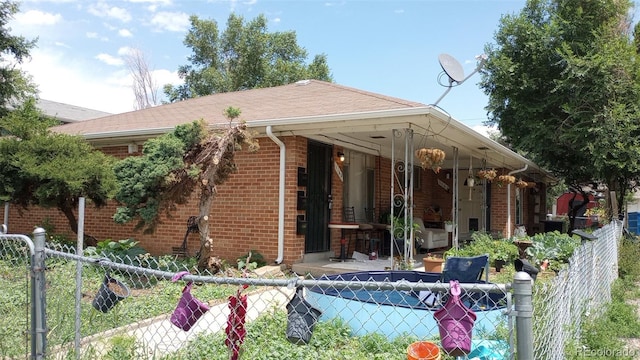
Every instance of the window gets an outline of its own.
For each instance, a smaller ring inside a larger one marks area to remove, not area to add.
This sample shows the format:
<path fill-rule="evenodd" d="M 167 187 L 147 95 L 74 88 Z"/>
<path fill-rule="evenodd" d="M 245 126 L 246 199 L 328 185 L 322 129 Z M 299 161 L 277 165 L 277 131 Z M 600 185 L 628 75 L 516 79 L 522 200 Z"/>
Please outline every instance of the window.
<path fill-rule="evenodd" d="M 345 207 L 354 207 L 356 219 L 356 221 L 366 221 L 365 208 L 371 209 L 375 207 L 375 157 L 373 156 L 358 152 L 345 150 L 345 161 L 343 169 L 344 175 L 344 184 L 343 203 Z"/>

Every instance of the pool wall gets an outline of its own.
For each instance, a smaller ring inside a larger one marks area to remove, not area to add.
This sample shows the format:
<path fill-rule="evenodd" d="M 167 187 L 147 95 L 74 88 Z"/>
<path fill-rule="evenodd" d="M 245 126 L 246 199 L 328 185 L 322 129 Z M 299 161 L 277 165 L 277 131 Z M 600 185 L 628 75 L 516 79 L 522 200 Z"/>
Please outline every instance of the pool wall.
<path fill-rule="evenodd" d="M 379 290 L 321 289 L 317 287 L 306 292 L 307 301 L 322 311 L 321 321 L 337 318 L 342 319 L 351 329 L 356 337 L 378 332 L 391 340 L 401 336 L 413 335 L 419 339 L 439 339 L 438 325 L 432 313 L 440 307 L 430 308 L 421 303 L 417 296 L 409 291 L 389 290 Z M 489 306 L 475 306 L 473 309 L 477 316 L 473 332 L 473 337 L 484 337 L 495 332 L 497 324 L 507 321 L 507 315 L 503 314 L 505 306 L 495 295 L 504 296 L 501 294 L 479 294 L 477 305 L 483 302 Z M 406 280 L 410 282 L 418 282 L 433 283 L 439 280 L 440 274 L 411 271 L 405 271 L 397 272 L 390 271 L 386 272 L 362 272 L 328 276 L 322 280 L 367 281 L 394 281 Z"/>

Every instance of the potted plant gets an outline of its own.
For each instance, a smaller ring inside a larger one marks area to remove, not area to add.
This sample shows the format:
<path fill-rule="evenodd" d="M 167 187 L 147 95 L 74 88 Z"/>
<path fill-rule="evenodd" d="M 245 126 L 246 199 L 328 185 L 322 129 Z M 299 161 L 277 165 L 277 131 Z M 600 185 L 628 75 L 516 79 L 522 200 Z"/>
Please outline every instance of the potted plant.
<path fill-rule="evenodd" d="M 445 261 L 443 257 L 441 256 L 434 255 L 430 253 L 428 253 L 423 259 L 423 263 L 425 270 L 425 272 L 442 272 L 442 269 L 444 261 Z"/>
<path fill-rule="evenodd" d="M 444 222 L 444 228 L 446 232 L 453 232 L 453 221 L 448 220 Z"/>
<path fill-rule="evenodd" d="M 494 261 L 494 265 L 496 272 L 500 272 L 502 268 L 505 264 L 513 261 L 518 258 L 519 254 L 519 250 L 518 246 L 511 241 L 505 239 L 493 240 L 492 248 L 489 250 L 490 256 Z"/>
<path fill-rule="evenodd" d="M 445 159 L 446 154 L 443 150 L 435 148 L 421 148 L 421 149 L 416 150 L 415 156 L 420 160 L 421 165 L 423 169 L 431 168 L 435 173 L 438 173 Z"/>
<path fill-rule="evenodd" d="M 414 234 L 420 233 L 420 228 L 419 224 L 413 222 L 412 219 L 407 219 L 407 223 L 405 223 L 405 219 L 403 215 L 399 216 L 395 216 L 391 217 L 392 234 L 393 236 L 394 251 L 397 263 L 400 263 L 400 269 L 406 269 L 410 268 L 410 264 L 406 264 L 408 259 L 404 259 L 404 250 L 406 242 L 405 235 L 405 231 L 409 235 L 413 226 Z M 414 249 L 422 244 L 419 243 L 414 244 Z"/>

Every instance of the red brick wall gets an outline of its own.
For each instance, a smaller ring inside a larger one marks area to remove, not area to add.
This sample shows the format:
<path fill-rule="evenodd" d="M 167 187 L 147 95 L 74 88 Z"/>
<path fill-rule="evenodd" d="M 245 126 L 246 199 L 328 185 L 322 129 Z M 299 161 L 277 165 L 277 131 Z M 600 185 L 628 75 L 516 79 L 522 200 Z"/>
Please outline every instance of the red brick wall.
<path fill-rule="evenodd" d="M 214 253 L 232 263 L 250 250 L 258 250 L 269 263 L 278 257 L 278 231 L 279 147 L 271 140 L 265 137 L 260 139 L 260 150 L 254 153 L 239 151 L 235 158 L 238 169 L 226 183 L 217 188 L 218 192 L 210 212 L 211 236 L 214 240 Z M 172 253 L 172 247 L 179 246 L 183 241 L 189 216 L 198 215 L 196 193 L 193 199 L 173 212 L 171 218 L 163 218 L 155 233 L 149 235 L 134 231 L 134 224 L 120 225 L 114 223 L 112 219 L 116 206 L 114 201 L 103 209 L 95 210 L 88 201 L 86 205 L 85 233 L 102 240 L 107 239 L 118 240 L 132 237 L 153 255 Z M 297 191 L 304 189 L 297 186 L 297 167 L 307 167 L 307 138 L 290 136 L 281 138 L 286 147 L 285 221 L 284 236 L 284 263 L 291 264 L 302 260 L 304 253 L 304 235 L 296 235 L 296 216 L 304 214 L 304 210 L 297 210 Z M 451 214 L 452 179 L 446 179 L 447 169 L 437 174 L 428 169 L 421 171 L 422 188 L 414 192 L 415 200 L 414 214 L 421 217 L 426 206 L 439 205 L 446 220 Z M 55 234 L 65 233 L 73 240 L 77 237 L 70 232 L 66 218 L 55 209 L 30 208 L 23 211 L 11 205 L 9 215 L 9 232 L 31 234 L 36 226 L 53 225 Z M 390 208 L 391 160 L 384 158 L 376 157 L 376 189 L 375 193 L 376 217 Z M 505 234 L 507 216 L 506 187 L 499 187 L 493 182 L 491 201 L 492 205 L 491 230 L 498 230 Z M 331 221 L 342 221 L 341 213 L 343 194 L 342 183 L 332 166 L 331 171 L 333 206 Z M 102 148 L 105 153 L 121 158 L 129 156 L 126 146 Z M 331 230 L 331 248 L 337 256 L 340 249 L 340 230 Z M 188 239 L 189 253 L 195 253 L 199 248 L 199 235 L 193 232 Z M 515 222 L 515 196 L 512 191 L 511 205 L 511 215 Z M 448 193 L 437 184 L 437 178 L 451 186 Z M 524 219 L 528 219 L 530 210 L 525 196 Z M 540 209 L 544 213 L 544 188 L 540 188 L 541 200 Z M 337 152 L 345 150 L 334 145 L 333 160 L 337 159 Z M 0 213 L 4 217 L 4 206 L 1 206 Z"/>
<path fill-rule="evenodd" d="M 258 251 L 270 262 L 276 259 L 278 244 L 278 205 L 279 147 L 268 138 L 260 138 L 260 151 L 253 153 L 241 151 L 236 154 L 237 172 L 231 175 L 228 181 L 217 188 L 218 192 L 211 210 L 211 236 L 214 240 L 214 254 L 233 262 L 252 248 Z M 171 214 L 171 218 L 164 217 L 153 235 L 132 231 L 135 224 L 119 225 L 111 220 L 117 206 L 113 203 L 97 211 L 87 202 L 85 220 L 85 233 L 94 236 L 99 240 L 109 239 L 118 240 L 132 237 L 140 242 L 142 246 L 152 254 L 171 253 L 171 248 L 181 244 L 185 235 L 188 216 L 198 215 L 197 202 L 195 198 Z M 297 166 L 306 166 L 306 139 L 299 137 L 288 137 L 280 139 L 286 144 L 285 231 L 284 260 L 288 263 L 299 261 L 304 253 L 304 236 L 296 234 L 296 225 Z M 20 212 L 15 206 L 11 206 L 9 213 L 9 232 L 30 234 L 36 226 L 43 226 L 46 220 L 55 227 L 55 233 L 66 234 L 73 239 L 77 237 L 70 232 L 65 217 L 55 209 L 30 208 Z M 129 155 L 126 146 L 103 148 L 104 152 L 121 158 Z M 199 234 L 193 233 L 188 237 L 189 253 L 195 253 L 199 248 Z M 0 211 L 4 217 L 4 206 Z"/>

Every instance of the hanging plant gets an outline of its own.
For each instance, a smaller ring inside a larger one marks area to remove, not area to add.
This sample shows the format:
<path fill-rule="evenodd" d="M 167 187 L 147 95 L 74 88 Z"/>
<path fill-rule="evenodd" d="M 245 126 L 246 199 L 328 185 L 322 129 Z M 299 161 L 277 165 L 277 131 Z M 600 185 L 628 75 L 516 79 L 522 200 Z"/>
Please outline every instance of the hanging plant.
<path fill-rule="evenodd" d="M 525 181 L 521 179 L 519 179 L 519 180 L 515 182 L 515 186 L 522 189 L 522 188 L 526 188 L 528 186 L 528 182 Z"/>
<path fill-rule="evenodd" d="M 445 153 L 443 150 L 435 148 L 422 148 L 417 150 L 415 155 L 420 161 L 422 168 L 425 169 L 430 168 L 436 173 L 438 173 L 445 159 Z"/>
<path fill-rule="evenodd" d="M 480 169 L 477 174 L 480 179 L 485 179 L 489 181 L 491 181 L 495 179 L 497 175 L 497 171 L 494 169 Z"/>
<path fill-rule="evenodd" d="M 511 184 L 515 183 L 516 179 L 514 176 L 510 175 L 501 175 L 497 177 L 497 181 L 499 185 L 504 185 Z"/>
<path fill-rule="evenodd" d="M 527 186 L 525 187 L 530 188 L 534 188 L 538 185 L 537 184 L 536 182 L 527 182 Z"/>

